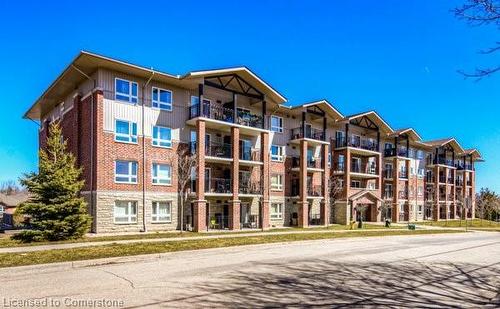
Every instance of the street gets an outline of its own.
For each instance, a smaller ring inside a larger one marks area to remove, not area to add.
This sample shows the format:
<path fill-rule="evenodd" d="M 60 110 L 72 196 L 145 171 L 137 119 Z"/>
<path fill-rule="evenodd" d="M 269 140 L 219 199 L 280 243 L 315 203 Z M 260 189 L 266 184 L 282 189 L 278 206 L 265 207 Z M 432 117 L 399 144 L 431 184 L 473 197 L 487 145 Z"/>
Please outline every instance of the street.
<path fill-rule="evenodd" d="M 72 268 L 47 267 L 43 266 L 0 269 L 2 306 L 7 307 L 14 301 L 36 298 L 58 300 L 95 300 L 100 299 L 121 301 L 124 308 L 163 307 L 173 308 L 184 307 L 309 307 L 313 306 L 341 308 L 373 307 L 438 308 L 496 308 L 500 306 L 500 232 L 474 232 L 469 233 L 338 239 L 213 249 L 196 251 L 171 253 L 158 259 L 93 266 L 83 266 Z"/>

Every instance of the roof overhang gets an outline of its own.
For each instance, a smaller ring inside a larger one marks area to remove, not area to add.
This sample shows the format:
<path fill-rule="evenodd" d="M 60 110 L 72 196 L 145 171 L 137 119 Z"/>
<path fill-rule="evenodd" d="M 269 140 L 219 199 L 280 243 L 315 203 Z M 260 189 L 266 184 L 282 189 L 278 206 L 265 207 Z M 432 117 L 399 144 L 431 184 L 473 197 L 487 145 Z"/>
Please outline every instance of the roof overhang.
<path fill-rule="evenodd" d="M 307 111 L 307 107 L 308 108 L 316 107 L 325 112 L 326 115 L 335 121 L 338 121 L 344 118 L 344 117 L 331 103 L 326 100 L 322 99 L 324 100 L 315 101 L 294 106 L 288 107 L 289 109 L 293 111 L 302 110 Z"/>
<path fill-rule="evenodd" d="M 402 136 L 407 135 L 412 141 L 417 142 L 421 141 L 422 139 L 418 133 L 412 128 L 407 128 L 403 129 L 395 130 L 392 134 L 388 135 L 391 137 Z"/>
<path fill-rule="evenodd" d="M 432 147 L 442 147 L 448 145 L 450 145 L 453 149 L 455 151 L 460 154 L 464 152 L 464 150 L 462 147 L 455 138 L 446 138 L 448 139 L 444 139 L 432 141 L 423 142 L 429 145 Z"/>
<path fill-rule="evenodd" d="M 349 196 L 349 200 L 353 201 L 357 200 L 366 195 L 367 195 L 378 201 L 382 202 L 383 200 L 372 192 L 368 190 L 364 190 L 355 194 L 350 197 Z"/>
<path fill-rule="evenodd" d="M 473 148 L 471 149 L 465 149 L 464 152 L 459 154 L 459 155 L 464 156 L 472 156 L 473 160 L 476 161 L 482 162 L 484 161 L 480 153 L 477 149 Z"/>
<path fill-rule="evenodd" d="M 372 121 L 377 124 L 382 132 L 386 134 L 392 134 L 394 131 L 386 121 L 379 115 L 374 111 L 367 111 L 369 112 L 365 112 L 357 114 L 347 116 L 342 119 L 342 121 L 347 122 L 351 122 L 351 121 L 365 117 L 369 118 Z"/>

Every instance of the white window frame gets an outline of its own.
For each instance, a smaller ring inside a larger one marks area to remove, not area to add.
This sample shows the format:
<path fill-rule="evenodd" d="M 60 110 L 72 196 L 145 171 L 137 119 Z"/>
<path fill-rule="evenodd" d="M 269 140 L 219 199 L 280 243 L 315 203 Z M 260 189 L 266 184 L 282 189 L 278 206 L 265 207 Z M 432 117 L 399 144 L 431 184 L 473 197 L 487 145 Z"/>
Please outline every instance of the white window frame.
<path fill-rule="evenodd" d="M 281 133 L 283 133 L 284 129 L 283 128 L 283 117 L 278 116 L 274 115 L 271 115 L 270 122 L 270 130 L 274 132 Z M 281 126 L 273 126 L 273 118 L 275 118 L 279 120 Z"/>
<path fill-rule="evenodd" d="M 284 146 L 275 145 L 271 145 L 271 161 L 278 162 L 283 162 L 284 158 Z M 276 155 L 272 153 L 272 147 L 277 147 L 278 149 L 278 154 Z"/>
<path fill-rule="evenodd" d="M 372 181 L 370 181 L 369 183 L 368 181 L 367 188 L 365 189 L 372 190 L 376 190 L 376 183 Z"/>
<path fill-rule="evenodd" d="M 115 201 L 113 211 L 113 219 L 115 224 L 132 224 L 137 223 L 137 214 L 138 210 L 137 203 L 136 201 L 129 201 L 117 200 L 119 201 Z M 116 210 L 117 207 L 117 203 L 127 203 L 127 210 L 128 214 L 121 216 L 117 217 Z M 116 221 L 117 218 L 125 218 L 128 220 L 126 221 Z M 133 214 L 131 210 L 133 209 L 132 206 L 135 208 L 135 214 Z"/>
<path fill-rule="evenodd" d="M 152 223 L 172 223 L 172 201 L 153 201 L 152 204 L 151 215 L 151 219 Z M 168 212 L 164 215 L 160 215 L 159 210 L 159 208 L 161 204 L 166 204 Z"/>
<path fill-rule="evenodd" d="M 168 164 L 164 163 L 152 163 L 151 176 L 152 180 L 152 184 L 155 185 L 171 186 L 172 182 L 172 166 Z M 168 178 L 164 178 L 159 176 L 154 177 L 155 168 L 156 170 L 156 174 L 158 175 L 160 166 L 167 166 L 169 169 L 169 176 Z M 166 181 L 167 182 L 162 182 L 162 181 Z"/>
<path fill-rule="evenodd" d="M 137 184 L 138 164 L 136 161 L 122 160 L 115 160 L 115 164 L 114 168 L 115 172 L 115 183 L 132 184 Z M 129 174 L 117 174 L 117 163 L 120 162 L 124 162 L 128 163 L 128 170 Z M 136 166 L 136 175 L 132 174 L 132 167 L 134 163 Z M 118 181 L 117 178 L 119 177 L 123 178 L 127 178 L 130 180 L 128 181 Z"/>
<path fill-rule="evenodd" d="M 152 146 L 156 147 L 165 148 L 172 148 L 172 129 L 169 127 L 161 126 L 155 125 L 157 126 L 152 126 L 152 132 L 151 130 L 152 140 Z M 166 129 L 170 130 L 170 140 L 164 140 L 160 138 L 160 135 L 155 137 L 154 133 L 154 129 L 155 127 L 158 128 L 158 134 L 161 128 L 162 129 Z M 169 143 L 169 145 L 161 145 L 161 143 Z"/>
<path fill-rule="evenodd" d="M 271 190 L 276 191 L 282 191 L 283 189 L 283 175 L 281 174 L 275 174 L 271 175 Z M 273 184 L 272 179 L 273 177 L 277 177 L 278 182 L 275 184 Z"/>
<path fill-rule="evenodd" d="M 114 96 L 116 101 L 125 102 L 132 104 L 137 104 L 138 102 L 139 87 L 137 82 L 132 81 L 121 78 L 115 77 L 115 81 L 114 88 L 115 86 Z M 128 94 L 119 92 L 117 90 L 117 82 L 118 80 L 126 82 L 130 83 L 129 84 L 129 92 Z M 137 95 L 134 96 L 132 93 L 132 85 L 135 84 L 137 91 Z M 118 94 L 120 96 L 128 97 L 128 100 L 121 99 L 117 98 Z M 135 98 L 135 103 L 134 101 Z"/>
<path fill-rule="evenodd" d="M 361 189 L 361 181 L 357 180 L 351 180 L 350 187 L 351 188 L 357 189 Z M 352 183 L 358 183 L 359 185 L 357 187 L 352 185 L 354 184 Z"/>
<path fill-rule="evenodd" d="M 271 203 L 270 212 L 270 219 L 273 220 L 282 220 L 283 218 L 283 203 Z M 273 205 L 277 205 L 278 207 L 277 212 L 273 212 Z"/>
<path fill-rule="evenodd" d="M 173 107 L 173 91 L 166 89 L 158 87 L 152 87 L 151 92 L 151 94 L 152 108 L 155 109 L 167 111 L 172 111 Z M 169 92 L 170 94 L 170 102 L 164 102 L 160 100 L 160 92 L 162 91 Z M 158 100 L 153 100 L 153 95 L 155 88 L 158 92 Z M 166 107 L 162 107 L 163 104 Z M 156 104 L 157 106 L 154 105 Z"/>
<path fill-rule="evenodd" d="M 124 143 L 137 144 L 138 136 L 138 132 L 137 123 L 127 120 L 116 118 L 115 117 L 114 126 L 114 140 L 117 142 Z M 129 134 L 117 133 L 117 123 L 118 121 L 123 122 L 127 122 L 129 126 Z M 128 139 L 128 141 L 120 140 L 117 139 L 117 137 L 123 137 Z M 133 134 L 134 124 L 136 133 L 135 135 Z"/>
<path fill-rule="evenodd" d="M 2 205 L 0 205 L 0 215 L 3 215 L 5 211 L 5 207 Z"/>

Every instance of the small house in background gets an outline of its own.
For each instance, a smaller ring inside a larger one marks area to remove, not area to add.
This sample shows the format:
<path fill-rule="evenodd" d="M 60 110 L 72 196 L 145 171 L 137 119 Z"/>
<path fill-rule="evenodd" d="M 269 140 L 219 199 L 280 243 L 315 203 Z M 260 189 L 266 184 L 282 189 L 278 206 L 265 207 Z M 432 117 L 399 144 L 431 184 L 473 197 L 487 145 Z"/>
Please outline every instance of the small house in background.
<path fill-rule="evenodd" d="M 28 200 L 29 196 L 27 192 L 19 192 L 11 195 L 7 195 L 0 193 L 0 227 L 7 228 L 12 228 L 14 225 L 14 214 L 18 205 Z"/>

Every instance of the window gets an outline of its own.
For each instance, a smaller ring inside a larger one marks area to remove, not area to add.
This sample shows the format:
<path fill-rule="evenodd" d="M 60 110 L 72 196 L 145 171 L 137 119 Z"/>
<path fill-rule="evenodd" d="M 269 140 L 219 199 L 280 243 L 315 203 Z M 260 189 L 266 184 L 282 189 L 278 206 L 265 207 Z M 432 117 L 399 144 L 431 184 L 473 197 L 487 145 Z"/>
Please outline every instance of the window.
<path fill-rule="evenodd" d="M 368 184 L 367 189 L 371 190 L 375 190 L 376 188 L 375 182 L 368 182 Z"/>
<path fill-rule="evenodd" d="M 137 203 L 134 201 L 117 201 L 115 202 L 114 211 L 114 222 L 119 224 L 123 224 L 136 223 L 137 221 Z"/>
<path fill-rule="evenodd" d="M 351 183 L 351 188 L 361 188 L 361 182 L 356 180 L 352 180 Z"/>
<path fill-rule="evenodd" d="M 422 197 L 424 192 L 424 190 L 423 186 L 418 186 L 417 191 L 418 189 L 417 193 L 418 197 Z"/>
<path fill-rule="evenodd" d="M 388 198 L 392 198 L 392 184 L 385 184 L 385 197 Z"/>
<path fill-rule="evenodd" d="M 415 149 L 411 148 L 409 148 L 408 156 L 411 158 L 415 158 Z"/>
<path fill-rule="evenodd" d="M 385 143 L 384 145 L 384 149 L 392 149 L 393 147 L 392 143 Z"/>
<path fill-rule="evenodd" d="M 199 104 L 199 97 L 197 96 L 191 96 L 191 106 Z"/>
<path fill-rule="evenodd" d="M 137 124 L 133 122 L 122 120 L 115 120 L 115 141 L 123 142 L 136 143 L 137 143 Z"/>
<path fill-rule="evenodd" d="M 271 176 L 271 189 L 274 190 L 281 190 L 283 189 L 282 176 L 283 175 L 277 174 Z"/>
<path fill-rule="evenodd" d="M 115 81 L 115 99 L 118 100 L 127 102 L 132 103 L 137 103 L 138 101 L 138 87 L 137 83 L 122 79 L 116 78 Z"/>
<path fill-rule="evenodd" d="M 152 89 L 152 107 L 164 110 L 171 111 L 172 109 L 172 91 L 154 87 Z"/>
<path fill-rule="evenodd" d="M 137 183 L 137 162 L 131 161 L 115 161 L 115 182 L 120 183 Z"/>
<path fill-rule="evenodd" d="M 172 202 L 169 201 L 165 202 L 153 202 L 152 205 L 152 222 L 157 223 L 171 223 L 171 203 Z"/>
<path fill-rule="evenodd" d="M 424 152 L 421 150 L 417 150 L 417 159 L 422 160 L 424 159 Z"/>
<path fill-rule="evenodd" d="M 0 205 L 0 215 L 2 215 L 5 211 L 5 210 L 4 206 Z"/>
<path fill-rule="evenodd" d="M 168 148 L 172 147 L 171 130 L 171 128 L 164 127 L 160 126 L 153 126 L 153 132 L 152 145 L 160 147 L 164 147 Z"/>
<path fill-rule="evenodd" d="M 282 133 L 283 131 L 283 118 L 281 117 L 275 116 L 271 116 L 271 131 Z"/>
<path fill-rule="evenodd" d="M 283 156 L 283 148 L 285 147 L 274 145 L 272 145 L 271 148 L 271 160 L 280 162 L 283 161 L 284 157 Z"/>
<path fill-rule="evenodd" d="M 166 164 L 161 164 L 153 163 L 152 168 L 152 182 L 153 184 L 164 185 L 170 185 L 171 183 L 171 166 Z"/>
<path fill-rule="evenodd" d="M 273 220 L 278 220 L 283 218 L 283 204 L 281 203 L 271 203 L 270 212 L 270 219 Z"/>

